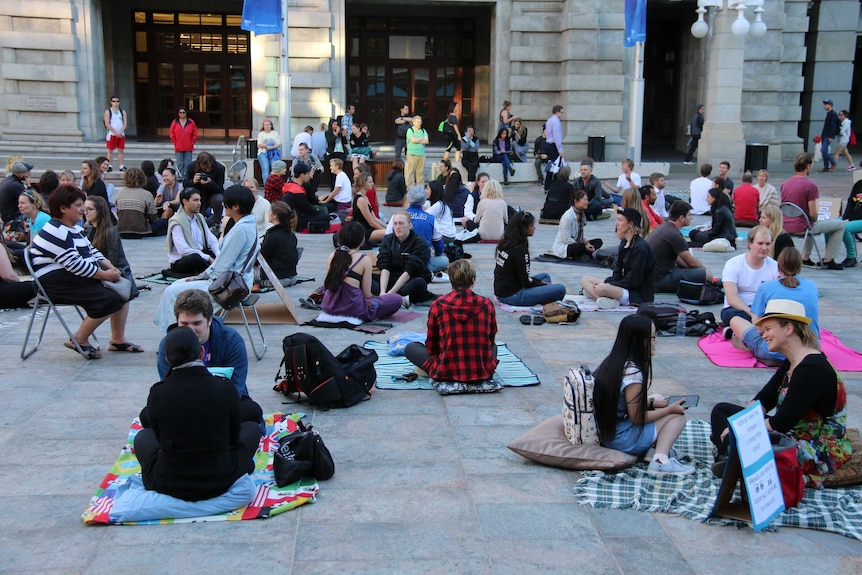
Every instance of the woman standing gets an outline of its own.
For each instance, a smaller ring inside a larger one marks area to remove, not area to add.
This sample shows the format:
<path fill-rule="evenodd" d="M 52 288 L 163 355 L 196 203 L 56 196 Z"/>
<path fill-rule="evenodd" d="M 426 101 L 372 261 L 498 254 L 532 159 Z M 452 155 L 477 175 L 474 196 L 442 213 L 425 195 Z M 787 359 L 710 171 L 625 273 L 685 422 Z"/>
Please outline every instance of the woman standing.
<path fill-rule="evenodd" d="M 269 119 L 265 119 L 262 124 L 262 128 L 257 137 L 258 153 L 257 158 L 261 167 L 262 181 L 266 181 L 270 173 L 270 167 L 272 162 L 281 159 L 281 140 L 278 132 L 274 130 L 273 122 Z"/>
<path fill-rule="evenodd" d="M 125 255 L 121 237 L 117 228 L 112 221 L 110 208 L 101 197 L 90 197 L 85 202 L 85 212 L 87 223 L 86 227 L 87 237 L 94 247 L 100 251 L 109 261 L 121 271 L 123 277 L 131 283 L 131 300 L 140 295 L 128 261 Z"/>
<path fill-rule="evenodd" d="M 725 238 L 735 250 L 737 234 L 731 201 L 728 195 L 724 193 L 722 187 L 713 187 L 708 191 L 707 202 L 711 207 L 711 212 L 712 219 L 710 228 L 706 230 L 694 229 L 689 234 L 691 247 L 701 247 L 714 239 Z"/>
<path fill-rule="evenodd" d="M 847 419 L 846 392 L 842 380 L 819 348 L 817 337 L 810 328 L 811 318 L 807 317 L 804 305 L 792 300 L 774 299 L 767 304 L 764 315 L 756 322 L 769 351 L 783 354 L 787 358 L 766 384 L 751 401 L 761 401 L 767 430 L 786 433 L 796 440 L 798 458 L 803 471 L 806 486 L 820 488 L 826 475 L 833 472 L 850 459 L 852 447 L 845 435 Z M 717 449 L 716 463 L 712 471 L 718 476 L 723 475 L 729 444 L 729 431 L 728 418 L 744 408 L 728 403 L 719 403 L 713 409 L 711 417 L 712 431 L 711 439 Z"/>
<path fill-rule="evenodd" d="M 623 318 L 610 354 L 594 372 L 595 387 L 593 398 L 600 445 L 642 457 L 652 446 L 656 447 L 646 472 L 655 475 L 689 475 L 695 472 L 694 467 L 681 464 L 676 458 L 672 446 L 686 425 L 682 400 L 670 404 L 662 395 L 648 395 L 652 379 L 652 357 L 655 353 L 656 339 L 655 327 L 651 319 L 644 315 L 634 314 Z"/>
<path fill-rule="evenodd" d="M 197 138 L 197 128 L 195 123 L 191 117 L 189 117 L 187 108 L 183 107 L 179 107 L 177 111 L 177 116 L 171 123 L 169 133 L 176 153 L 177 167 L 180 173 L 184 173 L 188 165 L 192 163 L 193 153 Z"/>
<path fill-rule="evenodd" d="M 493 163 L 501 163 L 503 168 L 503 172 L 504 186 L 509 184 L 508 179 L 510 175 L 514 175 L 515 171 L 511 166 L 512 143 L 509 137 L 509 132 L 506 128 L 501 128 L 498 133 L 492 144 L 493 158 Z"/>
<path fill-rule="evenodd" d="M 511 112 L 512 103 L 507 100 L 503 102 L 503 106 L 499 114 L 498 131 L 504 128 L 508 130 L 511 128 L 512 121 L 514 117 Z"/>
<path fill-rule="evenodd" d="M 365 232 L 357 222 L 349 222 L 343 227 L 338 236 L 339 246 L 329 258 L 324 286 L 326 291 L 321 306 L 321 310 L 331 315 L 355 317 L 365 321 L 372 321 L 386 317 L 394 313 L 409 300 L 396 293 L 386 293 L 375 297 L 372 292 L 372 271 L 373 265 L 370 259 L 358 251 L 364 241 Z"/>
<path fill-rule="evenodd" d="M 107 203 L 109 200 L 106 187 L 101 177 L 101 172 L 98 164 L 93 160 L 83 160 L 81 168 L 81 175 L 82 177 L 80 189 L 88 196 L 95 196 L 102 197 Z"/>
<path fill-rule="evenodd" d="M 839 133 L 836 139 L 837 141 L 833 155 L 833 165 L 837 166 L 838 155 L 843 154 L 848 162 L 848 171 L 855 171 L 856 167 L 847 147 L 850 145 L 850 137 L 852 129 L 852 123 L 849 117 L 849 112 L 846 110 L 841 110 L 838 115 L 839 121 Z"/>
<path fill-rule="evenodd" d="M 431 279 L 431 273 L 427 265 L 431 254 L 429 243 L 413 231 L 410 215 L 405 211 L 400 211 L 393 215 L 393 233 L 384 236 L 380 246 L 377 262 L 377 266 L 380 270 L 381 293 L 405 295 L 405 306 L 435 297 L 426 289 Z"/>
<path fill-rule="evenodd" d="M 447 138 L 447 142 L 444 153 L 443 159 L 448 160 L 450 151 L 454 150 L 455 154 L 455 162 L 460 162 L 461 152 L 461 138 L 460 131 L 458 127 L 457 102 L 451 101 L 448 106 L 444 127 L 444 133 Z"/>
<path fill-rule="evenodd" d="M 523 163 L 527 161 L 527 153 L 529 148 L 528 135 L 528 130 L 522 123 L 521 118 L 514 118 L 512 122 L 511 139 L 514 152 L 519 162 Z"/>
<path fill-rule="evenodd" d="M 528 212 L 517 212 L 510 219 L 503 236 L 496 249 L 494 276 L 494 294 L 501 302 L 515 306 L 529 306 L 562 300 L 566 293 L 565 285 L 551 283 L 551 277 L 546 273 L 530 275 L 529 237 L 535 233 L 535 217 Z"/>
<path fill-rule="evenodd" d="M 271 204 L 270 222 L 274 225 L 267 230 L 262 240 L 260 252 L 272 269 L 282 286 L 289 287 L 297 283 L 297 266 L 300 256 L 295 230 L 298 215 L 285 202 L 277 201 Z"/>

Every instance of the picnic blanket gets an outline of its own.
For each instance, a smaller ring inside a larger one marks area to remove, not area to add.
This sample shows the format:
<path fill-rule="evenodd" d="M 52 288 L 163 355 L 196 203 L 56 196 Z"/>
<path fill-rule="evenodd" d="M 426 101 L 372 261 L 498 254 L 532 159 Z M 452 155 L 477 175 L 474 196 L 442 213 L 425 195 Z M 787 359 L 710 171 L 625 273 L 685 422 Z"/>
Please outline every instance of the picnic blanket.
<path fill-rule="evenodd" d="M 395 323 L 406 323 L 421 316 L 419 313 L 406 310 L 399 310 L 390 316 L 371 322 L 362 322 L 360 319 L 346 316 L 335 316 L 322 312 L 314 319 L 306 322 L 302 325 L 307 325 L 324 328 L 337 328 L 348 329 L 376 335 L 385 333 L 386 329 L 393 327 Z"/>
<path fill-rule="evenodd" d="M 139 276 L 135 279 L 140 279 L 147 282 L 165 285 L 169 285 L 183 278 L 169 277 L 165 276 L 160 272 L 146 276 Z M 256 289 L 252 289 L 252 293 L 267 293 L 275 290 L 270 286 L 264 287 L 258 286 Z M 298 276 L 296 284 L 311 281 L 315 281 L 315 277 Z"/>
<path fill-rule="evenodd" d="M 575 265 L 591 267 L 596 267 L 610 269 L 599 261 L 593 258 L 583 259 L 576 259 L 562 258 L 546 253 L 532 258 L 532 261 L 537 262 L 554 263 L 568 265 Z"/>
<path fill-rule="evenodd" d="M 234 511 L 202 517 L 188 518 L 173 518 L 127 523 L 118 523 L 111 520 L 111 511 L 115 497 L 122 491 L 122 486 L 134 476 L 139 476 L 141 468 L 134 454 L 134 436 L 142 429 L 139 419 L 135 418 L 130 426 L 127 441 L 118 458 L 100 484 L 82 516 L 85 524 L 155 524 L 242 520 L 266 518 L 279 514 L 314 500 L 319 488 L 317 483 L 312 477 L 281 488 L 276 486 L 272 464 L 272 453 L 278 448 L 278 437 L 281 432 L 291 432 L 297 429 L 297 423 L 304 414 L 298 413 L 291 414 L 275 413 L 264 417 L 267 432 L 261 439 L 255 458 L 255 472 L 251 477 L 257 488 L 257 493 L 251 503 Z"/>
<path fill-rule="evenodd" d="M 367 349 L 376 351 L 379 359 L 374 363 L 377 374 L 376 387 L 380 389 L 394 390 L 435 389 L 430 378 L 426 376 L 422 376 L 411 382 L 394 379 L 404 373 L 413 372 L 414 366 L 405 356 L 392 356 L 388 354 L 389 344 L 380 342 L 368 341 L 362 345 Z M 540 383 L 538 376 L 516 355 L 511 351 L 505 343 L 497 343 L 497 356 L 499 363 L 492 379 L 508 387 L 520 387 L 536 385 Z"/>
<path fill-rule="evenodd" d="M 702 522 L 726 525 L 746 525 L 745 522 L 724 518 L 708 518 L 718 494 L 721 481 L 712 474 L 710 467 L 713 460 L 712 445 L 709 440 L 710 426 L 707 421 L 689 420 L 674 446 L 681 454 L 689 457 L 696 468 L 695 473 L 687 477 L 649 475 L 643 463 L 616 473 L 589 471 L 575 485 L 575 496 L 578 503 L 599 507 L 670 513 Z M 772 527 L 794 527 L 830 531 L 862 541 L 862 487 L 827 489 L 806 489 L 804 497 L 798 506 L 784 511 L 773 520 Z"/>
<path fill-rule="evenodd" d="M 747 240 L 748 231 L 737 230 L 737 244 L 738 246 L 741 242 L 744 246 Z M 691 226 L 685 226 L 680 229 L 680 233 L 686 238 L 688 238 L 691 231 L 698 228 Z"/>
<path fill-rule="evenodd" d="M 342 225 L 340 221 L 337 223 L 331 223 L 325 234 L 331 234 L 340 232 Z M 298 233 L 305 234 L 310 234 L 313 233 L 309 231 L 308 228 L 305 228 Z M 319 233 L 315 235 L 320 235 Z"/>
<path fill-rule="evenodd" d="M 703 337 L 698 340 L 698 346 L 710 360 L 714 364 L 721 367 L 744 368 L 764 368 L 768 366 L 756 360 L 750 352 L 734 348 L 730 340 L 725 340 L 720 331 Z M 836 370 L 843 371 L 858 372 L 862 371 L 862 354 L 846 346 L 831 331 L 820 329 L 820 341 L 822 350 Z"/>

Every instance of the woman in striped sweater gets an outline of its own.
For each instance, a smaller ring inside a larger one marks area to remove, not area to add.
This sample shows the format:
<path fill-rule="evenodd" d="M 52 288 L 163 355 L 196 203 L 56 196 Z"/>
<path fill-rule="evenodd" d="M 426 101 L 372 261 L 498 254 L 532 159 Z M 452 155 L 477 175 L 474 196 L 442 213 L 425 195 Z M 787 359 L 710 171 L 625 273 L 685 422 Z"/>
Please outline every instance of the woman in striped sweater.
<path fill-rule="evenodd" d="M 87 314 L 74 336 L 88 360 L 101 358 L 99 350 L 90 344 L 89 338 L 100 324 L 110 317 L 111 335 L 108 351 L 143 352 L 142 347 L 129 342 L 124 334 L 128 312 L 128 301 L 123 300 L 117 293 L 103 285 L 103 281 L 116 282 L 121 276 L 121 272 L 90 243 L 83 229 L 77 224 L 84 220 L 84 203 L 87 195 L 73 185 L 62 185 L 52 193 L 49 203 L 52 218 L 34 238 L 30 250 L 35 276 L 39 279 L 48 295 L 55 304 L 80 305 Z M 76 349 L 71 341 L 63 345 L 71 349 Z"/>

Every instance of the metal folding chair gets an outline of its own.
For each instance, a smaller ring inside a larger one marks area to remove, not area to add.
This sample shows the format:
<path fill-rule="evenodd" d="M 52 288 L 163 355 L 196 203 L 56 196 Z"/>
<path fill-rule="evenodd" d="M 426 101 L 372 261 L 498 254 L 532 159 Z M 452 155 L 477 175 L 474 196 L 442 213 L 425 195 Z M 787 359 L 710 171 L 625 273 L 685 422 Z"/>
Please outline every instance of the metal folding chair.
<path fill-rule="evenodd" d="M 781 202 L 780 209 L 784 217 L 803 217 L 806 224 L 806 229 L 804 233 L 794 233 L 788 232 L 791 236 L 803 238 L 803 247 L 809 239 L 814 244 L 814 249 L 817 254 L 818 259 L 821 269 L 823 259 L 814 238 L 815 234 L 812 230 L 812 224 L 808 215 L 800 206 L 790 202 Z"/>
<path fill-rule="evenodd" d="M 82 357 L 87 356 L 75 338 L 73 332 L 63 318 L 57 307 L 47 294 L 39 279 L 34 273 L 29 249 L 24 249 L 24 260 L 27 268 L 37 288 L 37 294 L 34 301 L 33 309 L 20 355 L 21 359 L 25 360 L 37 351 L 42 341 L 49 317 L 53 311 L 67 333 L 75 348 Z M 38 340 L 34 347 L 28 351 L 27 346 L 29 342 L 33 326 L 37 315 L 44 308 L 44 314 Z M 86 316 L 82 309 L 76 305 L 75 309 L 83 322 Z M 92 337 L 96 348 L 100 349 L 95 333 Z"/>
<path fill-rule="evenodd" d="M 242 301 L 236 309 L 240 315 L 244 324 L 254 354 L 257 360 L 261 360 L 267 349 L 267 342 L 263 330 L 261 321 L 258 312 L 256 308 L 256 304 L 260 298 L 260 294 L 250 294 L 246 299 Z M 245 311 L 248 307 L 252 310 L 261 340 L 261 349 L 259 350 L 251 331 L 250 324 L 246 316 Z M 222 309 L 219 315 L 223 321 L 227 316 L 231 310 Z"/>

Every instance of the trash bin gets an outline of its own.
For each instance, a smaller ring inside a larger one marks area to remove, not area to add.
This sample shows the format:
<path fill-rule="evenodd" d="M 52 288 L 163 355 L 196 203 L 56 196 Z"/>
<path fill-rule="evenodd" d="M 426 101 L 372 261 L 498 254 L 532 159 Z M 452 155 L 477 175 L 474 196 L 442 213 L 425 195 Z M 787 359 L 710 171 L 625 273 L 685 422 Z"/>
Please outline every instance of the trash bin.
<path fill-rule="evenodd" d="M 746 149 L 744 166 L 744 170 L 755 172 L 762 169 L 766 171 L 768 162 L 768 144 L 760 143 L 754 143 L 752 144 L 747 144 Z"/>
<path fill-rule="evenodd" d="M 605 152 L 605 136 L 588 136 L 587 155 L 592 158 L 596 162 L 604 162 Z"/>

